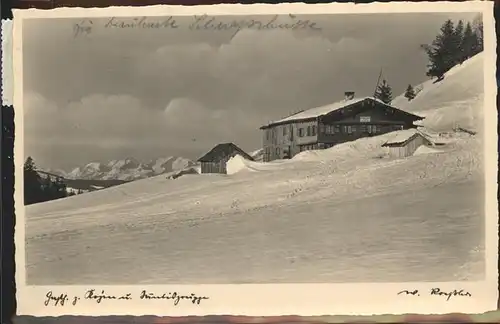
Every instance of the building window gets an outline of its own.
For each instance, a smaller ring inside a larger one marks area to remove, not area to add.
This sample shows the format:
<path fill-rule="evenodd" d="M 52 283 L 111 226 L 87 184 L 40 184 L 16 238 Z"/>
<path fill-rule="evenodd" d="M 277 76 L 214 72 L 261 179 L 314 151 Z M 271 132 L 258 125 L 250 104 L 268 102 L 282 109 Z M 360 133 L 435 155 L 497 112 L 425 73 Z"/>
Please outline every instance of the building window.
<path fill-rule="evenodd" d="M 303 137 L 304 135 L 304 129 L 303 128 L 299 128 L 298 131 L 298 135 L 299 137 Z"/>
<path fill-rule="evenodd" d="M 326 129 L 325 125 L 321 124 L 319 126 L 319 133 L 326 133 Z"/>
<path fill-rule="evenodd" d="M 332 135 L 335 133 L 340 133 L 340 126 L 336 125 L 321 125 L 320 128 L 320 133 L 329 134 L 327 135 Z M 313 126 L 313 130 L 312 131 L 314 137 L 316 134 L 316 130 L 317 132 L 316 126 Z"/>
<path fill-rule="evenodd" d="M 313 150 L 315 149 L 315 145 L 302 145 L 301 144 L 300 149 L 301 152 L 306 151 Z"/>
<path fill-rule="evenodd" d="M 276 152 L 276 154 L 279 158 L 280 154 L 280 150 L 278 146 L 275 150 Z"/>
<path fill-rule="evenodd" d="M 287 134 L 287 126 L 284 126 L 283 129 L 283 136 L 286 136 Z"/>
<path fill-rule="evenodd" d="M 312 136 L 316 136 L 317 130 L 315 125 L 313 125 L 312 128 Z"/>
<path fill-rule="evenodd" d="M 307 145 L 301 145 L 300 147 L 300 151 L 317 150 L 319 146 L 316 144 L 309 144 Z"/>
<path fill-rule="evenodd" d="M 307 126 L 307 136 L 311 136 L 311 126 Z"/>

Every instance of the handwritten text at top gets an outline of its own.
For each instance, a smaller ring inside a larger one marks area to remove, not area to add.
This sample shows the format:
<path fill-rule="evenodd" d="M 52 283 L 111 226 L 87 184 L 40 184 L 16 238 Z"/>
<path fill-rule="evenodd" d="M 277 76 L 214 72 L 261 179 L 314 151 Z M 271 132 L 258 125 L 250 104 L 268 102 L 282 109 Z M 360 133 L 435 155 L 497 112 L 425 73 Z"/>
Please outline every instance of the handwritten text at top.
<path fill-rule="evenodd" d="M 136 29 L 147 30 L 172 29 L 172 30 L 185 29 L 192 31 L 199 31 L 230 32 L 232 37 L 243 29 L 258 30 L 290 30 L 297 31 L 301 30 L 320 31 L 322 28 L 315 22 L 309 19 L 301 19 L 294 15 L 290 14 L 288 15 L 282 15 L 264 16 L 261 18 L 236 18 L 228 19 L 223 17 L 205 15 L 195 16 L 191 16 L 181 20 L 173 16 L 161 17 L 111 17 L 103 20 L 99 20 L 99 25 L 95 19 L 86 18 L 79 21 L 73 25 L 73 33 L 75 37 L 82 37 L 89 36 L 92 32 L 94 28 L 115 29 L 128 30 Z"/>

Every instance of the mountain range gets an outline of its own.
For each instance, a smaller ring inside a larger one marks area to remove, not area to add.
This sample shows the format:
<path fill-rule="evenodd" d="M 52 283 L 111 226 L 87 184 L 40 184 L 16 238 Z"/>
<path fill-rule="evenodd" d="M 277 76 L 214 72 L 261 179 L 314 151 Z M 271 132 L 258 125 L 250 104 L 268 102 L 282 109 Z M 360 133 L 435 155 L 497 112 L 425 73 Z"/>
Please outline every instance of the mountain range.
<path fill-rule="evenodd" d="M 115 180 L 132 181 L 158 175 L 182 170 L 191 167 L 196 167 L 197 165 L 194 161 L 181 157 L 170 156 L 156 159 L 144 163 L 132 158 L 127 158 L 119 160 L 113 160 L 106 163 L 94 162 L 78 167 L 68 172 L 61 170 L 43 170 L 49 173 L 61 176 L 67 179 L 98 180 Z"/>
<path fill-rule="evenodd" d="M 121 160 L 112 160 L 106 163 L 96 162 L 91 162 L 85 165 L 77 167 L 68 172 L 58 169 L 44 169 L 43 171 L 49 174 L 60 176 L 69 180 L 109 180 L 130 181 L 147 178 L 153 176 L 175 172 L 192 168 L 198 171 L 199 164 L 187 158 L 172 156 L 167 157 L 163 157 L 151 160 L 147 162 L 141 162 L 134 158 L 129 157 Z M 257 161 L 262 161 L 263 151 L 261 148 L 249 154 Z"/>

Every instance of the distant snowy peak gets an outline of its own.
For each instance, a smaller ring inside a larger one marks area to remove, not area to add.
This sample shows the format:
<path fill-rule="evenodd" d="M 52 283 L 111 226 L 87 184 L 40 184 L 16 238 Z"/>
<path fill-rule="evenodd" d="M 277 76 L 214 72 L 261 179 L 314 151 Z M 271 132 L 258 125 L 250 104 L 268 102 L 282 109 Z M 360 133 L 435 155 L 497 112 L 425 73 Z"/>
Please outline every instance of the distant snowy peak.
<path fill-rule="evenodd" d="M 184 169 L 191 166 L 195 165 L 194 161 L 180 157 L 168 157 L 166 158 L 159 158 L 151 162 L 151 166 L 154 172 L 159 174 L 167 172 L 175 171 Z"/>
<path fill-rule="evenodd" d="M 119 160 L 113 160 L 106 163 L 93 162 L 89 163 L 84 166 L 75 168 L 64 176 L 70 179 L 109 180 L 121 180 L 130 181 L 149 177 L 165 173 L 182 170 L 196 165 L 196 163 L 186 158 L 169 156 L 171 157 L 155 159 L 146 163 L 142 163 L 133 158 L 127 158 Z"/>
<path fill-rule="evenodd" d="M 66 175 L 70 178 L 87 179 L 92 179 L 97 178 L 101 176 L 110 171 L 110 168 L 103 164 L 98 162 L 91 162 L 82 167 L 75 168 L 70 172 Z"/>
<path fill-rule="evenodd" d="M 117 160 L 113 160 L 108 163 L 107 166 L 113 169 L 123 169 L 123 170 L 127 169 L 131 169 L 139 167 L 140 163 L 140 162 L 133 158 L 125 158 L 127 159 Z"/>

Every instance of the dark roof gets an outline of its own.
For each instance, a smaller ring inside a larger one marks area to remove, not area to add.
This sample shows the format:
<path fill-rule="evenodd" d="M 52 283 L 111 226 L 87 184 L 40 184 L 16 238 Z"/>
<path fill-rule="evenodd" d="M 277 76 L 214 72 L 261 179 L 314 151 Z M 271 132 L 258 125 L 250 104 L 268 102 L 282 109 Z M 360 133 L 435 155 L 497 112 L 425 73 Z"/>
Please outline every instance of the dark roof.
<path fill-rule="evenodd" d="M 389 105 L 373 97 L 365 97 L 363 98 L 359 98 L 348 100 L 344 100 L 331 104 L 302 111 L 282 119 L 260 127 L 260 129 L 264 129 L 280 125 L 314 120 L 320 117 L 334 115 L 336 114 L 345 108 L 350 107 L 357 107 L 357 109 L 352 111 L 351 114 L 358 113 L 364 110 L 370 109 L 371 105 L 362 105 L 361 103 L 368 101 L 378 105 L 393 109 L 401 114 L 414 120 L 421 120 L 425 117 L 418 116 Z M 342 117 L 348 117 L 348 114 L 343 114 Z"/>
<path fill-rule="evenodd" d="M 222 143 L 217 145 L 202 157 L 197 160 L 200 162 L 216 162 L 224 157 L 237 154 L 248 160 L 254 160 L 250 155 L 245 152 L 233 143 Z"/>

